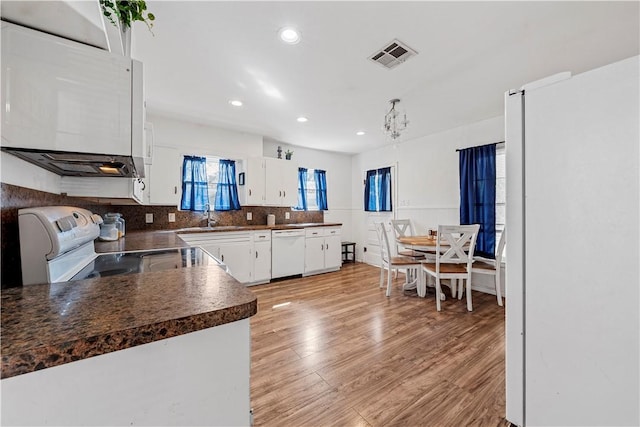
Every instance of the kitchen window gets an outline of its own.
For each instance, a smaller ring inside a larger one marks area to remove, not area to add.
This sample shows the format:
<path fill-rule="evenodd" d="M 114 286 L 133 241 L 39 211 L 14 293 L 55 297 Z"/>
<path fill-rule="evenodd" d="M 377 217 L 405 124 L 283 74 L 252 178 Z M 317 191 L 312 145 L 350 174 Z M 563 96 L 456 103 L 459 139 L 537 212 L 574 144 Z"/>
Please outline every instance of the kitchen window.
<path fill-rule="evenodd" d="M 208 183 L 206 171 L 206 159 L 203 157 L 185 155 L 182 167 L 182 192 L 180 206 L 180 210 L 198 211 L 202 211 L 206 210 L 209 204 L 208 191 Z"/>
<path fill-rule="evenodd" d="M 210 156 L 206 159 L 207 165 L 207 170 L 208 192 L 212 210 L 221 211 L 236 210 L 240 209 L 238 198 L 235 168 L 235 161 L 218 157 Z"/>
<path fill-rule="evenodd" d="M 206 156 L 207 173 L 208 189 L 209 200 L 213 202 L 216 196 L 217 186 L 219 179 L 219 165 L 220 157 Z"/>
<path fill-rule="evenodd" d="M 293 209 L 298 210 L 314 211 L 321 210 L 327 210 L 326 202 L 327 198 L 326 193 L 326 173 L 324 170 L 314 169 L 299 168 L 298 177 L 298 205 Z"/>
<path fill-rule="evenodd" d="M 370 212 L 392 212 L 392 198 L 391 167 L 369 170 L 366 172 L 364 196 L 364 210 Z"/>

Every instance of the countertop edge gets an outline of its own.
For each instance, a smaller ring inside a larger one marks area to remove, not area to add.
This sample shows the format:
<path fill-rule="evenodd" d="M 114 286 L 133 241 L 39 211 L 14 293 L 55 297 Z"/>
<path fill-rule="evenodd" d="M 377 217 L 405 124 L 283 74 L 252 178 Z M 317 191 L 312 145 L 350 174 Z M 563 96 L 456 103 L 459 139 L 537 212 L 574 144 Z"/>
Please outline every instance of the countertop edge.
<path fill-rule="evenodd" d="M 93 357 L 150 343 L 249 318 L 257 313 L 257 299 L 255 295 L 251 301 L 213 311 L 126 329 L 96 336 L 32 348 L 17 354 L 2 355 L 0 379 L 4 379 Z"/>
<path fill-rule="evenodd" d="M 193 227 L 178 229 L 171 229 L 160 231 L 164 233 L 171 232 L 178 234 L 212 233 L 229 232 L 244 232 L 251 231 L 274 230 L 282 230 L 299 229 L 321 227 L 333 227 L 342 226 L 342 223 L 303 223 L 297 224 L 294 223 L 290 224 L 277 224 L 273 226 L 265 225 L 228 226 L 215 226 L 210 228 L 200 227 Z"/>

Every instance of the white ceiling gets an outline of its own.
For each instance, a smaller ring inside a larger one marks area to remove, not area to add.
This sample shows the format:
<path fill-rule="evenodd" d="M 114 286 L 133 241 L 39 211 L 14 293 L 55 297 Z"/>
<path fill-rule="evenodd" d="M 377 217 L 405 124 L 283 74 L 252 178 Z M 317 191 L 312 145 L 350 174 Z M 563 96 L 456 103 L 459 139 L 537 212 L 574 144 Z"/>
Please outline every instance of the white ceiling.
<path fill-rule="evenodd" d="M 401 98 L 400 108 L 405 110 L 411 123 L 400 141 L 415 138 L 503 114 L 503 92 L 564 70 L 576 74 L 640 53 L 640 2 L 395 2 L 276 2 L 152 1 L 146 2 L 156 18 L 152 36 L 142 22 L 134 25 L 133 57 L 144 61 L 147 105 L 150 112 L 257 134 L 289 144 L 334 151 L 357 153 L 389 143 L 380 130 L 391 98 Z M 396 37 L 419 53 L 390 71 L 367 58 Z M 283 26 L 296 26 L 303 36 L 298 45 L 284 45 L 276 35 Z M 229 99 L 241 99 L 245 104 L 240 108 L 229 106 Z M 306 124 L 295 121 L 300 114 L 310 118 Z M 355 136 L 357 130 L 367 131 L 365 136 Z"/>

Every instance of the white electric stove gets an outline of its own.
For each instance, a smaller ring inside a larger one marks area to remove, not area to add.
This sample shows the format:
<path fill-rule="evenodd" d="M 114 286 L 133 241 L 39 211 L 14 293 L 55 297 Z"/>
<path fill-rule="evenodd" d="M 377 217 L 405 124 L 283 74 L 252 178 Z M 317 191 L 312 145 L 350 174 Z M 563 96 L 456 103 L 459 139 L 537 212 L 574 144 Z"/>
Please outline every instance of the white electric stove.
<path fill-rule="evenodd" d="M 126 274 L 130 274 L 207 265 L 217 265 L 226 269 L 223 263 L 196 247 L 95 254 L 94 240 L 99 236 L 99 224 L 103 221 L 100 216 L 82 208 L 63 206 L 51 206 L 49 207 L 29 208 L 19 210 L 19 226 L 23 284 L 49 283 Z"/>

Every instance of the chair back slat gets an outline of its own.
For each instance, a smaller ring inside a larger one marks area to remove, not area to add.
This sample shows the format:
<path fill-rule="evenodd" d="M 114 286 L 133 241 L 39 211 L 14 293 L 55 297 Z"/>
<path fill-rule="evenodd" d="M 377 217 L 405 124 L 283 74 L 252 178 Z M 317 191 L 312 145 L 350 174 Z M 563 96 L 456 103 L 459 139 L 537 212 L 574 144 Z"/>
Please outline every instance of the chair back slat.
<path fill-rule="evenodd" d="M 500 266 L 501 264 L 505 246 L 506 244 L 506 227 L 505 227 L 502 232 L 499 242 L 496 254 L 495 260 L 495 264 L 496 266 Z"/>
<path fill-rule="evenodd" d="M 439 225 L 438 230 L 437 250 L 436 265 L 439 270 L 439 263 L 450 263 L 461 264 L 466 263 L 470 267 L 473 260 L 473 254 L 479 229 L 479 224 L 463 225 L 457 226 Z M 441 243 L 447 243 L 448 247 L 441 245 Z"/>
<path fill-rule="evenodd" d="M 415 235 L 414 229 L 410 219 L 396 219 L 390 221 L 396 238 L 400 237 L 411 236 Z"/>
<path fill-rule="evenodd" d="M 389 263 L 390 255 L 390 247 L 384 223 L 380 222 L 379 223 L 375 223 L 375 227 L 380 247 L 380 253 L 382 261 L 385 265 Z"/>

